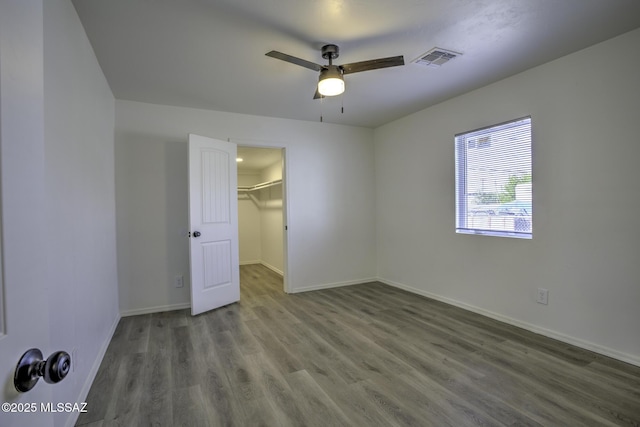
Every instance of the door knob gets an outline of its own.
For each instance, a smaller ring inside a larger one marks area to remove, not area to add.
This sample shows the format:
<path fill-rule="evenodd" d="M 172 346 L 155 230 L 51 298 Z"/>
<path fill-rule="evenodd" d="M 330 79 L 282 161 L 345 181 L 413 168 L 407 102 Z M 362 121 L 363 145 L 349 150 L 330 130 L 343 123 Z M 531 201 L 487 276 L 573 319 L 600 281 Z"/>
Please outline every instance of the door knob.
<path fill-rule="evenodd" d="M 201 233 L 198 231 L 194 231 L 193 233 L 193 237 L 197 238 L 197 237 L 201 236 Z"/>
<path fill-rule="evenodd" d="M 43 355 L 39 349 L 33 348 L 24 353 L 17 365 L 14 376 L 14 387 L 20 392 L 26 392 L 32 389 L 42 376 L 47 383 L 54 384 L 65 378 L 69 371 L 71 366 L 71 358 L 69 354 L 63 351 L 59 351 L 52 354 L 45 360 L 42 359 Z"/>

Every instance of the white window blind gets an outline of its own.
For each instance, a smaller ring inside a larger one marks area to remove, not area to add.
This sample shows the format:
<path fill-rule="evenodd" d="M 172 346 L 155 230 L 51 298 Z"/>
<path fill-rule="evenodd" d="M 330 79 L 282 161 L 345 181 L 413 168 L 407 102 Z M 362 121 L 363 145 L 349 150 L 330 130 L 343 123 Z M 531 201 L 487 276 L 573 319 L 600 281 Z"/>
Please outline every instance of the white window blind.
<path fill-rule="evenodd" d="M 531 117 L 526 117 L 512 121 L 455 135 L 456 177 L 456 229 L 458 233 L 491 235 L 509 237 L 532 238 L 532 200 Z"/>

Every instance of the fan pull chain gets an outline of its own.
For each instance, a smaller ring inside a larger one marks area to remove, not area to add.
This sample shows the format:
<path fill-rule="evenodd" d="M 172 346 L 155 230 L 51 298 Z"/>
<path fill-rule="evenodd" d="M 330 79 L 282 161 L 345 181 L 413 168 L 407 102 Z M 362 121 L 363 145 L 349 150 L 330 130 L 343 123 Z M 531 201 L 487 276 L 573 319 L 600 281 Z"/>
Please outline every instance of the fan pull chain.
<path fill-rule="evenodd" d="M 320 122 L 323 122 L 323 102 L 324 96 L 321 96 L 320 99 Z M 340 96 L 341 102 L 341 114 L 344 114 L 344 95 L 342 95 Z"/>

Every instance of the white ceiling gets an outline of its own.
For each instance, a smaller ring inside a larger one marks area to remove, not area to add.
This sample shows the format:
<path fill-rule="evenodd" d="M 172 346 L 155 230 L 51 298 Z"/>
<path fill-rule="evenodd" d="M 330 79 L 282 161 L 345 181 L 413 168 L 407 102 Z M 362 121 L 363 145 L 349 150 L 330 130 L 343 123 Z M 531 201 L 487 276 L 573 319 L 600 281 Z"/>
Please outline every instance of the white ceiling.
<path fill-rule="evenodd" d="M 73 0 L 74 4 L 113 92 L 118 99 L 286 118 L 319 121 L 321 114 L 325 122 L 374 127 L 463 93 L 640 27 L 640 0 L 631 0 Z M 403 54 L 408 65 L 347 75 L 345 95 L 319 101 L 312 99 L 318 76 L 314 71 L 265 56 L 266 51 L 276 50 L 323 65 L 319 47 L 328 43 L 338 44 L 342 52 L 335 63 L 341 64 Z M 438 70 L 410 63 L 434 46 L 464 53 Z M 594 57 L 594 62 L 611 59 Z"/>
<path fill-rule="evenodd" d="M 237 157 L 243 159 L 243 161 L 238 163 L 237 162 L 238 172 L 243 173 L 256 173 L 269 166 L 282 161 L 282 149 L 264 148 L 238 146 L 237 151 Z"/>

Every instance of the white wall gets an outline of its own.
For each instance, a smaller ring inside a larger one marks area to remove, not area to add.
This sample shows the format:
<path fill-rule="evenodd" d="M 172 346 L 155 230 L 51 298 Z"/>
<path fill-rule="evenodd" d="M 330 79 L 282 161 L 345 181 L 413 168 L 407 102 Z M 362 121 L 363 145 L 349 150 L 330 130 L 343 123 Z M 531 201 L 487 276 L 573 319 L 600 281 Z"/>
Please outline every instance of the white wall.
<path fill-rule="evenodd" d="M 638 74 L 640 67 L 640 29 L 448 101 L 375 129 L 378 276 L 384 281 L 472 309 L 640 365 L 640 308 L 640 273 L 638 213 L 640 209 L 640 188 L 638 179 L 640 98 Z M 456 234 L 454 202 L 454 134 L 528 115 L 532 116 L 533 144 L 533 198 L 534 207 L 533 240 L 527 240 Z M 549 288 L 549 306 L 535 303 L 536 287 Z"/>
<path fill-rule="evenodd" d="M 57 349 L 63 349 L 74 354 L 74 372 L 55 388 L 56 401 L 69 402 L 82 401 L 85 397 L 119 317 L 118 301 L 115 229 L 114 133 L 115 101 L 71 2 L 67 0 L 46 0 L 44 4 L 44 107 L 45 141 L 45 177 L 47 197 L 47 230 L 44 241 L 47 251 L 47 282 L 50 317 L 49 326 L 52 345 Z M 68 414 L 56 414 L 55 425 L 64 425 Z"/>
<path fill-rule="evenodd" d="M 185 305 L 189 300 L 188 288 L 180 289 L 173 288 L 173 276 L 183 273 L 188 280 L 187 203 L 187 133 L 194 133 L 225 140 L 243 141 L 252 140 L 251 145 L 285 146 L 287 154 L 289 253 L 288 280 L 293 292 L 332 285 L 368 281 L 375 276 L 375 251 L 374 186 L 372 130 L 362 128 L 139 103 L 127 101 L 116 101 L 116 189 L 118 260 L 121 311 L 126 314 Z"/>
<path fill-rule="evenodd" d="M 262 182 L 266 182 L 273 181 L 280 179 L 282 179 L 282 160 L 279 160 L 274 163 L 264 168 L 261 172 L 260 178 Z"/>
<path fill-rule="evenodd" d="M 268 267 L 277 272 L 283 273 L 283 185 L 276 185 L 260 190 L 259 195 L 260 199 L 263 203 L 261 210 L 261 262 Z M 279 161 L 262 170 L 261 178 L 261 182 L 267 182 L 282 179 L 282 161 Z"/>
<path fill-rule="evenodd" d="M 245 193 L 240 193 L 238 199 L 238 217 L 239 239 L 239 255 L 240 265 L 260 263 L 262 256 L 261 231 L 261 216 L 259 206 Z M 251 186 L 260 183 L 260 175 L 258 171 L 253 173 L 238 173 L 238 186 Z"/>

